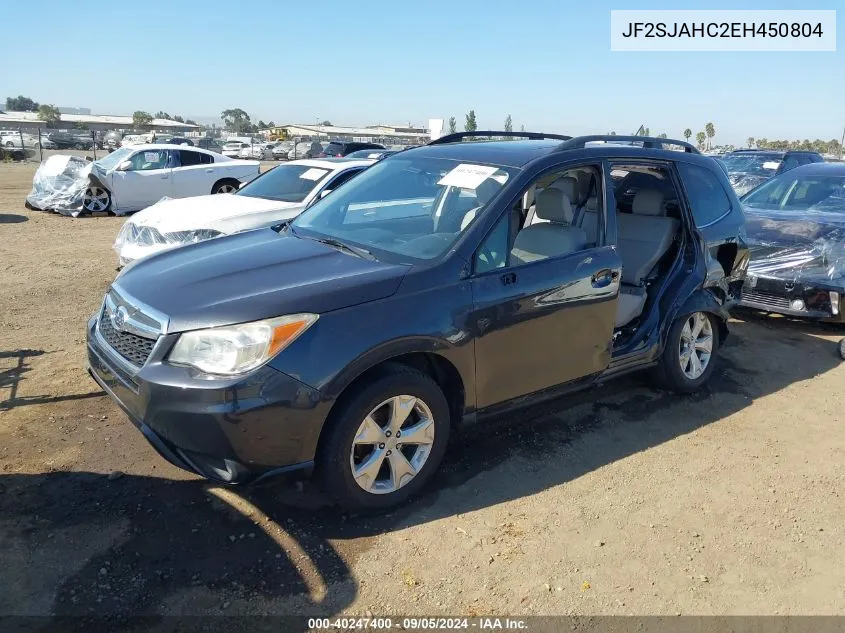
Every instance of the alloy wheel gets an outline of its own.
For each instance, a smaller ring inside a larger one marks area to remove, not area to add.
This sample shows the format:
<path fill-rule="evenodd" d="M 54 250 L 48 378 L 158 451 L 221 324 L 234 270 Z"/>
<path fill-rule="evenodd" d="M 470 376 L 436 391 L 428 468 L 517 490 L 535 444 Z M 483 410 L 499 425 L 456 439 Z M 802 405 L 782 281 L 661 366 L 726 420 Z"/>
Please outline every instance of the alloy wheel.
<path fill-rule="evenodd" d="M 231 184 L 226 183 L 218 186 L 216 192 L 217 193 L 232 193 L 237 190 L 235 186 Z"/>
<path fill-rule="evenodd" d="M 713 331 L 710 318 L 700 312 L 695 312 L 688 317 L 682 329 L 679 345 L 679 359 L 681 370 L 686 377 L 691 380 L 696 380 L 703 374 L 710 362 L 713 348 Z"/>
<path fill-rule="evenodd" d="M 366 492 L 374 494 L 389 494 L 410 483 L 418 474 L 428 459 L 434 444 L 435 422 L 429 406 L 422 399 L 409 395 L 398 395 L 384 401 L 371 410 L 361 423 L 353 439 L 350 457 L 350 466 L 354 480 Z"/>
<path fill-rule="evenodd" d="M 85 192 L 83 199 L 83 205 L 84 209 L 90 212 L 100 212 L 104 211 L 108 208 L 110 201 L 110 197 L 108 191 L 100 187 L 90 187 Z"/>

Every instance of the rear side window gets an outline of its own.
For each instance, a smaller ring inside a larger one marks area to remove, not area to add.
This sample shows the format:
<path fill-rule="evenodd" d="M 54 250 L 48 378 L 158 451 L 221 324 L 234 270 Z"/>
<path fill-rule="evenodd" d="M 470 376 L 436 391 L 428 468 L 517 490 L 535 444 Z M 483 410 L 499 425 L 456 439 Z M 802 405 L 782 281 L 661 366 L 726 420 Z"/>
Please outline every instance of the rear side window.
<path fill-rule="evenodd" d="M 205 164 L 209 164 L 213 162 L 212 156 L 198 152 L 181 150 L 179 152 L 180 162 L 183 167 Z"/>
<path fill-rule="evenodd" d="M 719 219 L 731 210 L 731 200 L 716 175 L 709 170 L 696 165 L 685 163 L 678 163 L 678 168 L 697 227 L 702 227 L 708 225 Z"/>

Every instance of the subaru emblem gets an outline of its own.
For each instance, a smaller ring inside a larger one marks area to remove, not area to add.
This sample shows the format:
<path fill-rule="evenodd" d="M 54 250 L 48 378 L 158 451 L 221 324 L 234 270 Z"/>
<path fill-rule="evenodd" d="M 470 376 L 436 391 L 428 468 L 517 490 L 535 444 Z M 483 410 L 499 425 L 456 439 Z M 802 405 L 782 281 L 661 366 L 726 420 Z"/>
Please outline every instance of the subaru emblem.
<path fill-rule="evenodd" d="M 119 331 L 122 331 L 126 322 L 128 318 L 128 313 L 125 307 L 121 306 L 115 310 L 111 312 L 111 321 L 114 328 Z"/>

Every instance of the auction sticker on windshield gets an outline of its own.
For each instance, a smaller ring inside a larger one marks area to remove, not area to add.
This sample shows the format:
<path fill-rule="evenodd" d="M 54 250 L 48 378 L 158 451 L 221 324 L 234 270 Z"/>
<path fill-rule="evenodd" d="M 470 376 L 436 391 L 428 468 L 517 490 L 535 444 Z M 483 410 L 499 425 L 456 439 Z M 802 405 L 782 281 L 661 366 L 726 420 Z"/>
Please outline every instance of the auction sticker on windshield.
<path fill-rule="evenodd" d="M 316 181 L 323 177 L 328 171 L 322 169 L 316 168 L 309 169 L 299 176 L 302 179 L 306 179 Z"/>
<path fill-rule="evenodd" d="M 774 161 L 768 161 L 763 163 L 763 169 L 771 170 L 775 170 L 779 168 L 780 166 L 780 162 Z"/>
<path fill-rule="evenodd" d="M 475 189 L 485 180 L 498 170 L 498 167 L 494 167 L 482 165 L 466 164 L 460 164 L 442 177 L 438 184 L 442 186 L 453 186 L 468 189 Z"/>

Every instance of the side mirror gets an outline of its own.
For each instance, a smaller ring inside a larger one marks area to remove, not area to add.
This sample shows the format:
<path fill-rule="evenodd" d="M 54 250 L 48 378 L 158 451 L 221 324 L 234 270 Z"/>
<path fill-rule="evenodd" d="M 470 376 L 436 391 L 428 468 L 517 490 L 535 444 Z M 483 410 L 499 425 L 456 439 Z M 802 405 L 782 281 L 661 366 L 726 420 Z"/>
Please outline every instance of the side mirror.
<path fill-rule="evenodd" d="M 116 168 L 117 171 L 125 171 L 130 170 L 132 166 L 132 162 L 129 160 L 125 160 L 118 164 Z"/>
<path fill-rule="evenodd" d="M 326 189 L 321 192 L 319 197 L 322 198 L 329 194 L 333 190 L 329 189 Z"/>

